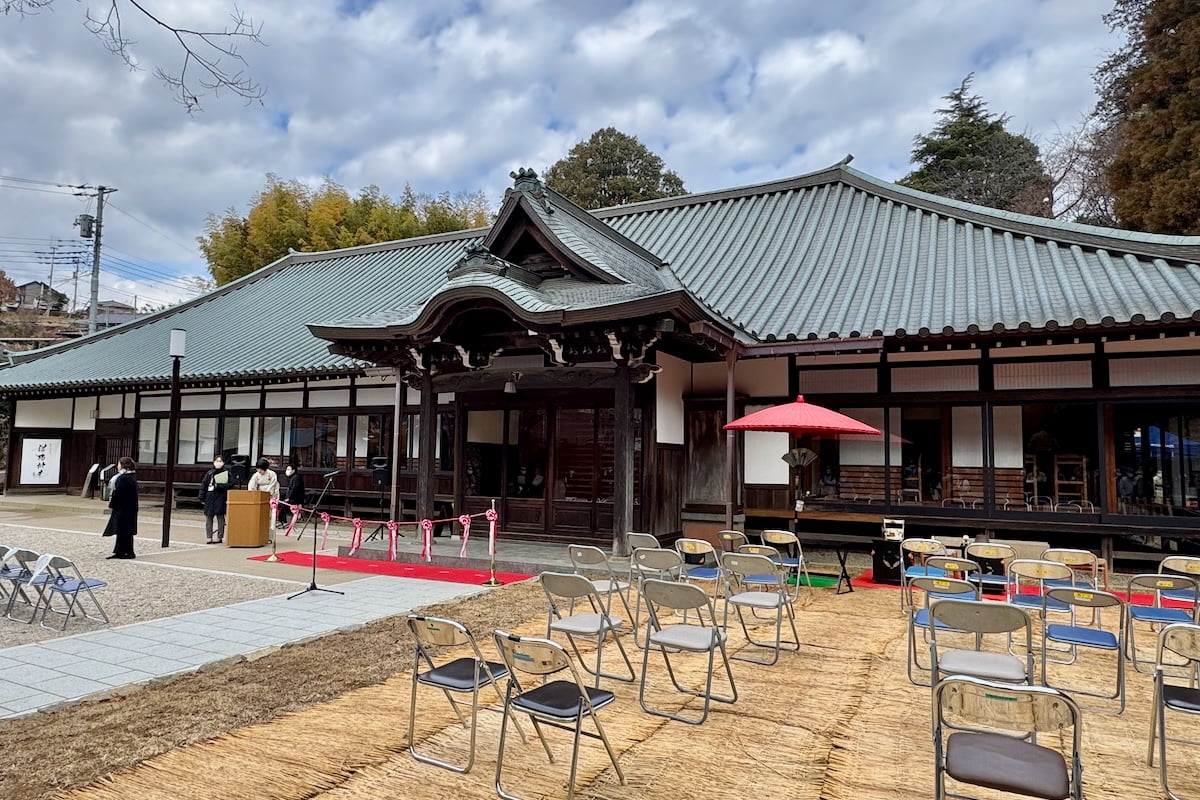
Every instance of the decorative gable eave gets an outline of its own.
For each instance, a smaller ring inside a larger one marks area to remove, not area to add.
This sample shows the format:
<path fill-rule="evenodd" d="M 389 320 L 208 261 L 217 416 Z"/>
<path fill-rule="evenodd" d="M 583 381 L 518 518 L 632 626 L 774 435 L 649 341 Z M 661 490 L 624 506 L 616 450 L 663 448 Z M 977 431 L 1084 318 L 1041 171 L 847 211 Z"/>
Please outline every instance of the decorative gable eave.
<path fill-rule="evenodd" d="M 492 275 L 498 277 L 505 277 L 535 289 L 542 281 L 542 277 L 520 265 L 514 264 L 497 257 L 481 244 L 475 243 L 465 247 L 465 256 L 447 271 L 447 279 L 452 282 L 456 279 L 475 274 Z"/>
<path fill-rule="evenodd" d="M 533 201 L 523 192 L 509 190 L 504 206 L 492 228 L 482 242 L 482 246 L 498 257 L 506 260 L 523 234 L 527 233 L 570 274 L 581 280 L 609 284 L 618 284 L 626 282 L 581 258 L 559 242 L 557 235 L 546 225 L 532 205 Z"/>

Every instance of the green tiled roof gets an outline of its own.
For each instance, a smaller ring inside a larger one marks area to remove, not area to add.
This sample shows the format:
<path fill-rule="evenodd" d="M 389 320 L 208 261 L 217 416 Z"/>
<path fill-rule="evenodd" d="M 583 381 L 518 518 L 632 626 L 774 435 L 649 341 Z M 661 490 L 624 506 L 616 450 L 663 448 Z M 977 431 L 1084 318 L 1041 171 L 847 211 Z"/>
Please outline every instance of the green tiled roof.
<path fill-rule="evenodd" d="M 563 244 L 613 280 L 584 286 L 566 279 L 545 281 L 526 297 L 529 287 L 489 282 L 490 289 L 537 308 L 622 302 L 629 296 L 685 288 L 705 306 L 753 340 L 910 335 L 1081 327 L 1200 318 L 1200 237 L 1158 236 L 1050 221 L 963 204 L 896 186 L 841 165 L 798 178 L 601 210 L 590 217 L 547 190 L 552 214 L 527 197 L 537 217 Z M 168 330 L 187 328 L 189 354 L 182 364 L 185 379 L 253 378 L 356 369 L 358 362 L 328 353 L 327 343 L 310 335 L 307 324 L 339 320 L 399 325 L 447 284 L 446 272 L 460 260 L 465 246 L 482 243 L 489 231 L 477 230 L 315 254 L 294 254 L 194 301 L 80 340 L 14 356 L 15 366 L 0 370 L 0 391 L 134 385 L 168 380 Z"/>

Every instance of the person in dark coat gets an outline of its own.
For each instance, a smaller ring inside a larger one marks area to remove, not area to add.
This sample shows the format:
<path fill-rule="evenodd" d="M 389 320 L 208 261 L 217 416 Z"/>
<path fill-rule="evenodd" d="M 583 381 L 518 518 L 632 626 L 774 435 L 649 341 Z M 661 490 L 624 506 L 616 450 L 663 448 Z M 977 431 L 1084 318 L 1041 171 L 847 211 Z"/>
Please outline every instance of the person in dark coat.
<path fill-rule="evenodd" d="M 227 494 L 230 487 L 230 475 L 222 457 L 219 453 L 213 460 L 213 466 L 205 475 L 201 483 L 199 498 L 204 505 L 206 544 L 222 543 L 224 537 L 227 502 Z M 217 525 L 214 539 L 214 520 Z"/>
<path fill-rule="evenodd" d="M 286 468 L 282 502 L 279 527 L 284 527 L 290 519 L 290 505 L 303 505 L 305 498 L 306 491 L 303 478 L 295 466 L 290 463 Z"/>
<path fill-rule="evenodd" d="M 119 472 L 114 480 L 109 502 L 110 516 L 103 535 L 115 537 L 114 552 L 107 558 L 114 559 L 135 559 L 134 540 L 137 529 L 138 503 L 138 486 L 135 473 L 136 465 L 132 458 L 123 457 L 118 461 Z"/>

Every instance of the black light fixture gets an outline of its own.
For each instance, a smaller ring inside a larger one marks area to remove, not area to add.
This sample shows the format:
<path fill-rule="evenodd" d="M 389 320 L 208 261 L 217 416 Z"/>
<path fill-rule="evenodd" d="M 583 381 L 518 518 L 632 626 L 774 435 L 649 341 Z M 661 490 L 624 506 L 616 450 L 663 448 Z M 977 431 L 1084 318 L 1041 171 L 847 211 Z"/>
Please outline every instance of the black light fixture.
<path fill-rule="evenodd" d="M 504 394 L 517 394 L 517 384 L 521 377 L 521 373 L 516 371 L 515 371 L 510 374 L 510 378 L 505 382 L 503 390 Z"/>

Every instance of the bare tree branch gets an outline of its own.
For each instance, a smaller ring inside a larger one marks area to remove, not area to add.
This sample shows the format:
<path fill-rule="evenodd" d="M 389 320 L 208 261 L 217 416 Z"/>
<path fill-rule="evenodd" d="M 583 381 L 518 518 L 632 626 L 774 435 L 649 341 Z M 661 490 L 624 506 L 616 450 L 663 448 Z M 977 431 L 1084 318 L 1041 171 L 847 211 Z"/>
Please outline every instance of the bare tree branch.
<path fill-rule="evenodd" d="M 154 73 L 172 92 L 189 113 L 200 108 L 200 97 L 207 92 L 217 95 L 226 90 L 250 102 L 261 101 L 266 89 L 243 70 L 247 64 L 238 47 L 246 42 L 265 45 L 261 37 L 262 26 L 235 6 L 231 16 L 231 24 L 219 30 L 194 29 L 173 25 L 161 18 L 142 0 L 109 0 L 104 13 L 93 13 L 90 8 L 85 11 L 85 27 L 113 54 L 119 57 L 132 69 L 143 69 L 131 49 L 136 42 L 126 35 L 121 14 L 122 7 L 130 8 L 174 38 L 183 52 L 182 64 L 177 72 L 155 66 Z M 0 0 L 0 12 L 26 17 L 33 16 L 53 6 L 56 0 Z"/>

